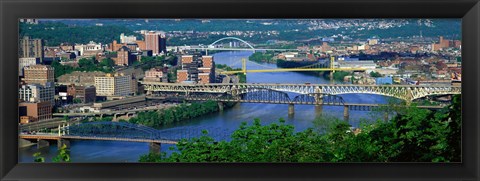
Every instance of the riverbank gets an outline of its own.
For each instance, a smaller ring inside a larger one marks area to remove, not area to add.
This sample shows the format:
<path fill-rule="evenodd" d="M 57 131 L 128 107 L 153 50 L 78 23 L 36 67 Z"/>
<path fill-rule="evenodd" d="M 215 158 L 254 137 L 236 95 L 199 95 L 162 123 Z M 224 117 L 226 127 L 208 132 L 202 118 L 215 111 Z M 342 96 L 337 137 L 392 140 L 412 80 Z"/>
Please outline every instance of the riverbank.
<path fill-rule="evenodd" d="M 129 118 L 128 122 L 135 124 L 140 124 L 157 129 L 159 129 L 164 126 L 169 125 L 175 123 L 181 122 L 203 115 L 219 111 L 220 109 L 218 103 L 214 101 L 205 101 L 207 102 L 198 103 L 196 102 L 188 104 L 184 103 L 177 105 L 179 106 L 172 107 L 157 111 L 145 112 L 141 112 L 135 117 Z"/>
<path fill-rule="evenodd" d="M 256 52 L 249 56 L 248 58 L 251 62 L 252 61 L 259 63 L 276 63 L 277 61 L 278 60 L 274 59 L 274 55 L 273 52 L 268 51 L 266 52 Z"/>

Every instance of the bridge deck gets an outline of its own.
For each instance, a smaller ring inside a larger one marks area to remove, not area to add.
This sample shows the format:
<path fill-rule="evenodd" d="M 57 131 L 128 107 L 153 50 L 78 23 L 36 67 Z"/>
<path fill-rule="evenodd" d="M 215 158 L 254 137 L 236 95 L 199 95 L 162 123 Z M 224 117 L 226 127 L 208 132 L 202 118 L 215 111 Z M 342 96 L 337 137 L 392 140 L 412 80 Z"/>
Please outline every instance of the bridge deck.
<path fill-rule="evenodd" d="M 311 87 L 324 86 L 331 87 L 329 86 L 344 87 L 454 87 L 461 88 L 461 86 L 457 85 L 451 85 L 447 86 L 443 85 L 377 85 L 343 84 L 304 84 L 282 83 L 216 83 L 200 84 L 178 83 L 165 83 L 161 82 L 143 81 L 138 81 L 142 84 L 147 85 L 157 85 L 170 86 L 175 87 L 175 86 L 198 87 L 221 86 L 304 86 Z"/>
<path fill-rule="evenodd" d="M 68 139 L 87 140 L 91 140 L 112 141 L 117 141 L 138 142 L 152 143 L 169 144 L 175 144 L 179 143 L 177 141 L 167 140 L 161 140 L 141 139 L 126 138 L 106 137 L 102 137 L 82 136 L 75 136 L 63 135 L 61 136 L 52 134 L 46 135 L 33 135 L 21 134 L 20 133 L 19 138 L 26 139 L 32 139 L 51 140 Z"/>

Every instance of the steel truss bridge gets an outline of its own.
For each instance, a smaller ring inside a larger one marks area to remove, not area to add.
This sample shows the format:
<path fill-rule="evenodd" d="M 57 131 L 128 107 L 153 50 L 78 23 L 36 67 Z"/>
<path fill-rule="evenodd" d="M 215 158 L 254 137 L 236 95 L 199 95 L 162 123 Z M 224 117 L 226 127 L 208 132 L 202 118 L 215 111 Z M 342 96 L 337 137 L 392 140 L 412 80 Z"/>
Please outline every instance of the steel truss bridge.
<path fill-rule="evenodd" d="M 163 144 L 176 144 L 179 139 L 174 139 L 163 136 L 162 131 L 149 127 L 138 124 L 134 124 L 125 122 L 109 122 L 105 121 L 103 122 L 97 121 L 99 122 L 93 122 L 81 123 L 65 126 L 58 125 L 57 133 L 20 134 L 20 138 L 24 139 L 53 140 L 67 139 L 90 140 L 117 141 L 142 142 Z M 182 136 L 188 136 L 187 134 Z"/>
<path fill-rule="evenodd" d="M 271 103 L 306 104 L 334 104 L 338 103 L 338 95 L 345 94 L 372 94 L 392 97 L 410 102 L 417 99 L 429 96 L 446 95 L 461 94 L 461 86 L 441 85 L 362 85 L 342 84 L 338 85 L 326 84 L 269 84 L 265 83 L 259 84 L 246 83 L 240 84 L 192 84 L 170 83 L 148 82 L 141 82 L 144 86 L 146 91 L 151 92 L 174 92 L 184 94 L 188 99 L 195 100 L 210 100 L 244 102 Z M 289 98 L 286 92 L 301 94 L 293 99 Z"/>

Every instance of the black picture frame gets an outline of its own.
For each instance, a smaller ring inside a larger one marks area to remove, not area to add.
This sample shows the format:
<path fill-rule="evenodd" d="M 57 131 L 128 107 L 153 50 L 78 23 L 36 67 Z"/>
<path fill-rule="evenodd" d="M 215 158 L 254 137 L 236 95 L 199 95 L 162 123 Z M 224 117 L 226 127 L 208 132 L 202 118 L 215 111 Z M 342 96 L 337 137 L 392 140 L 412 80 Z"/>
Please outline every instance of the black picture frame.
<path fill-rule="evenodd" d="M 290 0 L 169 0 L 63 0 L 0 0 L 1 47 L 0 76 L 0 179 L 5 180 L 297 180 L 301 179 L 318 180 L 478 180 L 480 171 L 479 117 L 480 111 L 479 107 L 480 33 L 480 4 L 478 0 L 302 0 L 296 1 Z M 18 102 L 17 98 L 18 68 L 17 48 L 18 42 L 18 18 L 462 18 L 462 71 L 463 75 L 462 94 L 462 129 L 462 163 L 310 163 L 277 163 L 273 164 L 259 163 L 103 163 L 46 163 L 42 164 L 26 163 L 18 163 L 17 128 Z"/>

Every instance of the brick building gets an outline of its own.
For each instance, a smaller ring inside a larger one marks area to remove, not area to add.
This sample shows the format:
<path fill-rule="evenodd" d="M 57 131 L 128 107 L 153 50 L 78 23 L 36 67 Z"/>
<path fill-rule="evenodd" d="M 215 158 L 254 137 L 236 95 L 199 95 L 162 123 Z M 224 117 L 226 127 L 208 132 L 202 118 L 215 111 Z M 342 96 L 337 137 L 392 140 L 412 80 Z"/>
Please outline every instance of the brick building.
<path fill-rule="evenodd" d="M 26 109 L 23 116 L 22 114 L 23 110 L 19 116 L 21 116 L 19 117 L 26 116 L 27 116 L 29 121 L 40 121 L 50 119 L 52 118 L 52 106 L 50 102 L 38 102 L 34 103 L 30 102 L 21 102 L 23 103 L 19 103 L 19 107 L 21 107 L 21 109 Z M 26 121 L 25 117 L 23 119 L 24 123 Z"/>
<path fill-rule="evenodd" d="M 48 82 L 54 82 L 54 68 L 48 65 L 32 65 L 30 66 L 24 67 L 24 79 L 25 83 L 30 84 L 35 83 L 44 85 Z"/>
<path fill-rule="evenodd" d="M 88 103 L 95 102 L 96 98 L 96 88 L 93 86 L 80 86 L 73 84 L 67 86 L 67 95 L 74 97 L 72 98 L 77 98 L 81 100 L 82 103 Z"/>

